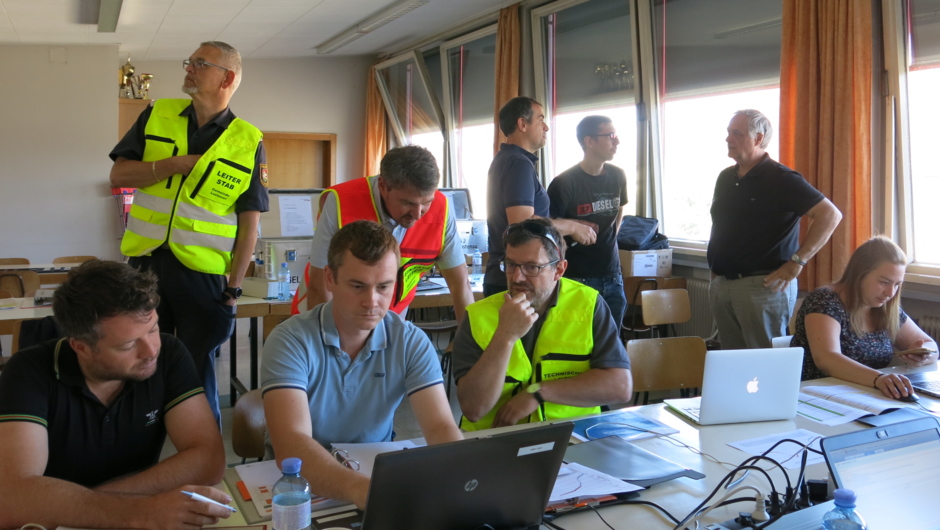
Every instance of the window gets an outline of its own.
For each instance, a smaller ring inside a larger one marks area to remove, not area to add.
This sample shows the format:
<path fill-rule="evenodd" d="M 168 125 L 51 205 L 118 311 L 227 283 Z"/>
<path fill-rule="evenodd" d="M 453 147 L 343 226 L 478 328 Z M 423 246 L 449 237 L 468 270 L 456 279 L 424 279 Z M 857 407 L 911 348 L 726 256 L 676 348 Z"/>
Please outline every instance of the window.
<path fill-rule="evenodd" d="M 542 51 L 542 59 L 537 61 L 537 79 L 540 67 L 546 81 L 538 96 L 548 112 L 550 132 L 546 152 L 547 181 L 581 161 L 583 153 L 576 137 L 576 128 L 581 119 L 590 115 L 604 115 L 612 119 L 620 141 L 616 155 L 610 163 L 623 169 L 627 176 L 628 196 L 630 200 L 623 210 L 632 215 L 636 210 L 637 179 L 636 168 L 636 118 L 631 27 L 629 3 L 622 0 L 596 0 L 582 3 L 563 9 L 551 6 L 535 12 L 540 22 L 535 48 Z"/>
<path fill-rule="evenodd" d="M 754 108 L 765 114 L 776 129 L 779 122 L 779 79 L 782 5 L 780 0 L 755 2 L 743 0 L 726 0 L 718 3 L 678 0 L 670 2 L 654 2 L 654 26 L 658 91 L 660 95 L 663 231 L 670 239 L 697 242 L 699 247 L 709 239 L 711 227 L 710 208 L 715 182 L 720 171 L 735 162 L 726 156 L 726 128 L 734 112 L 741 109 Z M 777 137 L 775 134 L 767 150 L 772 158 L 777 158 Z"/>
<path fill-rule="evenodd" d="M 940 264 L 940 239 L 936 235 L 936 229 L 940 222 L 940 211 L 936 207 L 936 200 L 940 195 L 940 171 L 934 154 L 940 142 L 940 99 L 936 96 L 940 83 L 940 0 L 912 0 L 907 3 L 908 10 L 906 19 L 909 48 L 907 91 L 912 211 L 911 225 L 912 229 L 913 258 L 916 263 Z"/>
<path fill-rule="evenodd" d="M 451 187 L 470 189 L 474 217 L 485 220 L 487 213 L 486 191 L 488 170 L 492 159 L 494 135 L 496 25 L 494 25 L 445 43 L 440 47 L 441 55 L 447 58 L 443 64 L 446 87 L 444 95 L 447 128 L 450 135 Z"/>
<path fill-rule="evenodd" d="M 399 145 L 420 145 L 430 150 L 437 160 L 443 176 L 445 144 L 441 126 L 441 111 L 436 97 L 431 90 L 431 82 L 421 55 L 412 52 L 389 60 L 376 66 L 378 83 L 392 128 Z"/>

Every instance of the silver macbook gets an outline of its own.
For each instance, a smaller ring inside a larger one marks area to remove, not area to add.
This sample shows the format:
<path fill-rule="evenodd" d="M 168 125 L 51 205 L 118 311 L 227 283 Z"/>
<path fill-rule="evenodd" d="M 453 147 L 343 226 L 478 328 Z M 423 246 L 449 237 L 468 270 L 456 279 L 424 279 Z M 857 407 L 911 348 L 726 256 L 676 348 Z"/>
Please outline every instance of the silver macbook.
<path fill-rule="evenodd" d="M 911 529 L 940 530 L 940 512 L 936 505 L 936 496 L 940 488 L 940 424 L 936 418 L 929 417 L 825 438 L 820 443 L 836 486 L 853 490 L 857 496 L 857 510 L 871 529 Z"/>
<path fill-rule="evenodd" d="M 778 348 L 731 350 L 713 350 L 706 353 L 703 384 L 700 397 L 684 399 L 668 399 L 663 402 L 675 412 L 701 425 L 792 419 L 796 415 L 802 367 L 803 348 Z"/>

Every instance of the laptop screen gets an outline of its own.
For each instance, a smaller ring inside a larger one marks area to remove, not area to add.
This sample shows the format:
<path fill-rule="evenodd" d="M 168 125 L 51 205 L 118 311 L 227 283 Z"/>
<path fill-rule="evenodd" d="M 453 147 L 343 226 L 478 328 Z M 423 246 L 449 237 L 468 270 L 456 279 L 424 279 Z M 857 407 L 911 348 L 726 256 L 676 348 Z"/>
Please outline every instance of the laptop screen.
<path fill-rule="evenodd" d="M 854 491 L 858 497 L 857 510 L 871 528 L 909 528 L 940 529 L 940 511 L 936 507 L 936 495 L 940 488 L 940 430 L 935 419 L 930 418 L 851 434 L 846 436 L 858 435 L 858 444 L 824 444 L 827 459 L 837 485 Z"/>

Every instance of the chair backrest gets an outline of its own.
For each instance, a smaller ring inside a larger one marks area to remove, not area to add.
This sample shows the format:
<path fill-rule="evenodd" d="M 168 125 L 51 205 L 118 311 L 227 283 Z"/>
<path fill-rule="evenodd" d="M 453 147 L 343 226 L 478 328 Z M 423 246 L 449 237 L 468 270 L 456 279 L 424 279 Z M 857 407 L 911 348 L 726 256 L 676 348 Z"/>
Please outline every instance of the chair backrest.
<path fill-rule="evenodd" d="M 234 453 L 243 458 L 263 458 L 265 454 L 265 447 L 264 443 L 266 430 L 266 424 L 261 391 L 259 388 L 245 394 L 238 399 L 234 407 L 232 431 L 232 442 Z"/>
<path fill-rule="evenodd" d="M 0 299 L 9 298 L 15 298 L 11 292 L 3 290 L 0 290 Z"/>
<path fill-rule="evenodd" d="M 628 304 L 635 306 L 642 305 L 640 294 L 645 291 L 658 289 L 665 284 L 665 278 L 660 276 L 629 276 L 623 278 L 624 292 Z"/>
<path fill-rule="evenodd" d="M 704 340 L 699 337 L 676 337 L 670 338 L 636 339 L 627 343 L 635 392 L 639 392 L 685 388 L 701 388 L 703 380 L 706 349 Z"/>
<path fill-rule="evenodd" d="M 53 259 L 53 264 L 74 263 L 83 263 L 87 261 L 93 260 L 98 258 L 95 256 L 64 256 Z"/>
<path fill-rule="evenodd" d="M 658 325 L 684 323 L 691 319 L 691 305 L 687 289 L 659 289 L 641 292 L 643 318 L 645 325 Z"/>
<path fill-rule="evenodd" d="M 8 291 L 15 297 L 20 298 L 33 296 L 40 286 L 40 278 L 37 272 L 24 270 L 22 271 L 0 271 L 0 290 Z"/>
<path fill-rule="evenodd" d="M 30 261 L 26 258 L 0 258 L 0 265 L 29 265 Z"/>
<path fill-rule="evenodd" d="M 790 347 L 791 340 L 793 336 L 791 334 L 787 336 L 777 337 L 772 338 L 772 348 L 786 348 Z"/>

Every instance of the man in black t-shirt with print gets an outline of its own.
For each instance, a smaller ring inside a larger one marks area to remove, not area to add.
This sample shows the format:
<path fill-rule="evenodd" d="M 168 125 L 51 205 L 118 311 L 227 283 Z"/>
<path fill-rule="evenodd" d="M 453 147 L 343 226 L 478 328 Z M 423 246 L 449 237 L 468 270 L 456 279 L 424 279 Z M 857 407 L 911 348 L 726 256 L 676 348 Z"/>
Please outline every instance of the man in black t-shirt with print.
<path fill-rule="evenodd" d="M 156 308 L 160 300 L 154 273 L 138 271 L 126 264 L 94 260 L 73 269 L 54 295 L 53 312 L 66 337 L 29 347 L 12 357 L 0 375 L 0 475 L 0 528 L 19 527 L 28 523 L 86 528 L 173 528 L 213 524 L 230 513 L 224 508 L 189 498 L 180 491 L 195 492 L 222 503 L 232 501 L 226 494 L 208 486 L 220 482 L 226 463 L 221 437 L 189 353 L 177 338 L 159 332 Z M 167 433 L 178 453 L 158 463 Z"/>
<path fill-rule="evenodd" d="M 615 128 L 610 118 L 595 115 L 586 117 L 576 126 L 577 138 L 584 152 L 584 160 L 559 175 L 551 183 L 548 189 L 551 217 L 576 220 L 593 224 L 597 229 L 597 239 L 594 245 L 571 245 L 567 253 L 568 267 L 564 276 L 597 289 L 610 309 L 615 322 L 619 326 L 626 308 L 626 303 L 616 238 L 622 217 L 623 207 L 628 201 L 625 173 L 622 169 L 607 163 L 614 158 L 619 144 Z"/>

